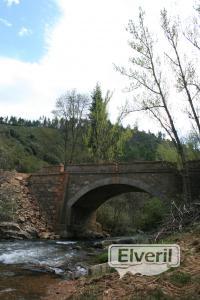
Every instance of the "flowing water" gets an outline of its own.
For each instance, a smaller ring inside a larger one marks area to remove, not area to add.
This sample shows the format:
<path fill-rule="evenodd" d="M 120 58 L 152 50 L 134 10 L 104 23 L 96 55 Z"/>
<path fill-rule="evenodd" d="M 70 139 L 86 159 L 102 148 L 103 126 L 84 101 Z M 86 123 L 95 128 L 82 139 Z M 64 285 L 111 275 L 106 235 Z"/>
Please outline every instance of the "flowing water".
<path fill-rule="evenodd" d="M 0 241 L 0 300 L 38 300 L 44 297 L 49 286 L 63 279 L 73 279 L 87 274 L 88 268 L 90 265 L 94 264 L 94 256 L 103 251 L 100 246 L 102 241 L 92 241 L 88 242 L 74 241 L 48 241 L 37 240 L 33 241 Z M 145 242 L 144 235 L 140 236 L 136 235 L 132 240 L 137 243 Z M 118 243 L 119 241 L 117 237 L 115 241 L 112 237 L 112 242 Z M 120 242 L 123 243 L 127 243 L 126 238 Z M 108 245 L 110 242 L 108 238 Z"/>
<path fill-rule="evenodd" d="M 92 247 L 91 244 L 85 242 L 65 241 L 2 241 L 0 244 L 0 300 L 30 300 L 41 299 L 49 285 L 54 283 L 62 278 L 69 279 L 87 274 L 87 269 L 91 262 L 93 256 L 97 254 L 98 250 Z"/>

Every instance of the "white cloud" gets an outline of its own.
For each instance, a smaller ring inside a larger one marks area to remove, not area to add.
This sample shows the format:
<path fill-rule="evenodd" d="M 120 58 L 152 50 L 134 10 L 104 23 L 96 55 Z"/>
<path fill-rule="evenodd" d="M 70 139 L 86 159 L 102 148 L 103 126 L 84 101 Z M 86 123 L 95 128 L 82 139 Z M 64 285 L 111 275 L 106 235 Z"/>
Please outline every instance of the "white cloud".
<path fill-rule="evenodd" d="M 29 29 L 25 27 L 21 27 L 18 33 L 18 34 L 20 37 L 29 36 L 32 34 L 32 31 Z"/>
<path fill-rule="evenodd" d="M 12 27 L 12 24 L 7 20 L 3 18 L 0 18 L 0 24 L 1 22 L 4 26 L 8 27 Z"/>
<path fill-rule="evenodd" d="M 144 6 L 150 16 L 151 25 L 157 28 L 160 18 L 159 12 L 163 2 L 160 0 L 156 0 L 154 5 L 147 0 L 129 0 L 125 1 L 117 0 L 104 0 L 100 1 L 88 0 L 83 1 L 77 0 L 70 1 L 62 0 L 57 0 L 63 12 L 63 16 L 53 29 L 48 31 L 48 35 L 46 39 L 48 42 L 48 50 L 46 55 L 37 63 L 28 63 L 12 59 L 4 58 L 0 58 L 1 73 L 5 75 L 0 77 L 0 96 L 1 114 L 8 115 L 16 115 L 28 118 L 34 118 L 44 115 L 50 115 L 54 107 L 56 98 L 67 89 L 75 88 L 82 92 L 91 92 L 97 81 L 101 84 L 104 92 L 109 89 L 115 92 L 110 103 L 110 114 L 113 121 L 116 117 L 117 109 L 131 95 L 123 93 L 122 90 L 128 83 L 125 78 L 114 70 L 113 63 L 120 65 L 125 65 L 130 54 L 130 50 L 127 44 L 128 35 L 125 29 L 129 19 L 133 19 L 137 14 L 139 5 Z M 155 124 L 140 118 L 140 115 L 135 115 L 128 120 L 132 126 L 137 120 L 144 130 L 155 129 Z M 179 7 L 186 15 L 190 8 L 192 11 L 192 6 L 187 0 L 179 2 Z M 175 5 L 173 0 L 170 0 L 168 5 L 170 9 L 174 10 Z M 25 36 L 29 31 L 28 27 L 23 29 L 20 36 Z"/>
<path fill-rule="evenodd" d="M 12 6 L 13 4 L 17 5 L 20 4 L 20 0 L 4 0 L 4 1 L 7 5 L 8 6 Z"/>

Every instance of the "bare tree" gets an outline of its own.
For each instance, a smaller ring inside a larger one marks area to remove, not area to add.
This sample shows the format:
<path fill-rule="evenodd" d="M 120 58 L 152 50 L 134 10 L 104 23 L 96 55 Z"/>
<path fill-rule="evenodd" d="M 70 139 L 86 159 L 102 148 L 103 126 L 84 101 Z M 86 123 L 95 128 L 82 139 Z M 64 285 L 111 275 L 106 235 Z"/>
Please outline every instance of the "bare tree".
<path fill-rule="evenodd" d="M 187 29 L 184 33 L 185 38 L 198 50 L 200 50 L 200 24 L 199 20 L 200 14 L 200 1 L 199 3 L 195 9 L 195 11 L 196 15 L 194 16 L 192 24 Z"/>
<path fill-rule="evenodd" d="M 77 93 L 75 89 L 70 91 L 68 91 L 56 100 L 56 107 L 53 113 L 54 115 L 62 120 L 62 127 L 64 135 L 64 164 L 66 168 L 67 162 L 72 163 L 74 157 L 76 145 L 77 145 L 78 139 L 81 135 L 82 129 L 82 122 L 84 118 L 86 118 L 87 112 L 88 114 L 89 98 L 85 95 Z M 66 152 L 69 151 L 69 154 Z"/>
<path fill-rule="evenodd" d="M 198 114 L 198 109 L 195 105 L 195 101 L 200 92 L 200 88 L 197 78 L 195 68 L 191 62 L 187 63 L 182 61 L 179 46 L 180 39 L 179 38 L 179 24 L 175 21 L 171 22 L 167 15 L 167 11 L 165 9 L 161 11 L 161 15 L 162 27 L 165 35 L 174 53 L 174 58 L 168 54 L 166 55 L 170 61 L 173 67 L 175 74 L 176 85 L 178 92 L 185 92 L 186 98 L 188 102 L 190 109 L 188 112 L 189 117 L 194 120 L 198 130 L 200 136 L 200 122 Z"/>
<path fill-rule="evenodd" d="M 145 23 L 144 19 L 145 13 L 141 8 L 139 14 L 138 24 L 136 24 L 132 21 L 129 22 L 127 30 L 131 35 L 131 40 L 129 43 L 133 51 L 133 55 L 130 59 L 131 66 L 128 70 L 123 67 L 117 67 L 115 68 L 130 79 L 130 91 L 135 91 L 139 89 L 140 93 L 134 99 L 134 104 L 125 111 L 128 113 L 134 111 L 145 111 L 150 113 L 153 118 L 157 120 L 160 125 L 167 133 L 171 139 L 179 155 L 182 166 L 184 166 L 186 161 L 184 150 L 174 122 L 173 117 L 168 102 L 168 94 L 166 80 L 163 75 L 161 62 L 155 50 L 155 43 Z M 189 197 L 189 185 L 187 180 L 187 176 L 183 176 L 184 180 L 184 195 L 187 200 Z"/>

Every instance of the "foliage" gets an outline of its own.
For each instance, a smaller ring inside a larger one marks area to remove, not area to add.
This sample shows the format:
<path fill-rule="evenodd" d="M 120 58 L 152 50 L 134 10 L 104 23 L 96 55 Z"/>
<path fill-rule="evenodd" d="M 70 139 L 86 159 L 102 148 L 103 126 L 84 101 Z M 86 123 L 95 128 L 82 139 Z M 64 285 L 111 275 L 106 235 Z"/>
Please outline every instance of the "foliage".
<path fill-rule="evenodd" d="M 156 198 L 153 198 L 151 199 L 145 203 L 138 221 L 139 227 L 143 230 L 150 230 L 154 229 L 159 226 L 162 221 L 167 213 L 167 209 L 166 207 L 160 199 Z"/>
<path fill-rule="evenodd" d="M 157 159 L 171 162 L 176 163 L 178 163 L 179 159 L 176 149 L 173 144 L 169 141 L 163 141 L 162 143 L 158 145 L 157 151 L 156 155 Z"/>
<path fill-rule="evenodd" d="M 144 230 L 152 230 L 159 226 L 161 222 L 165 217 L 168 211 L 168 207 L 163 204 L 162 201 L 156 198 L 152 198 L 144 193 L 128 193 L 123 195 L 116 197 L 108 201 L 100 207 L 97 211 L 97 221 L 101 223 L 104 229 L 105 230 L 115 235 L 122 235 L 126 234 L 129 235 L 134 234 L 137 229 Z"/>
<path fill-rule="evenodd" d="M 141 160 L 147 160 L 151 161 L 157 159 L 157 149 L 162 141 L 163 141 L 163 137 L 161 133 L 157 133 L 159 134 L 157 136 L 150 132 L 139 131 L 137 127 L 136 127 L 132 130 L 132 134 L 131 136 L 126 142 L 124 149 L 123 158 L 126 161 Z"/>
<path fill-rule="evenodd" d="M 159 144 L 158 145 L 156 153 L 156 159 L 161 160 L 172 162 L 177 164 L 179 168 L 180 166 L 181 168 L 180 160 L 177 152 L 176 149 L 172 143 L 168 140 L 164 140 Z M 187 160 L 198 160 L 200 157 L 199 145 L 195 143 L 195 141 L 189 136 L 185 143 L 183 146 L 184 151 L 187 158 Z"/>
<path fill-rule="evenodd" d="M 97 84 L 92 94 L 92 102 L 90 107 L 89 120 L 90 122 L 87 134 L 86 141 L 88 147 L 92 155 L 94 161 L 103 161 L 108 160 L 111 154 L 110 140 L 111 136 L 112 125 L 108 119 L 107 106 L 110 99 L 109 91 L 105 98 L 102 97 L 101 87 Z"/>
<path fill-rule="evenodd" d="M 128 215 L 128 202 L 124 199 L 120 197 L 120 198 L 115 197 L 107 203 L 104 204 L 97 212 L 97 218 L 98 222 L 102 224 L 103 228 L 107 231 L 111 232 L 112 234 L 119 235 L 127 233 L 130 233 L 131 229 L 131 217 L 129 213 Z"/>
<path fill-rule="evenodd" d="M 66 157 L 65 159 L 63 132 L 61 129 L 63 120 L 58 118 L 49 122 L 58 128 L 40 126 L 38 127 L 24 126 L 20 125 L 0 124 L 0 169 L 9 170 L 15 169 L 20 172 L 34 172 L 46 165 L 64 163 L 66 158 L 70 162 L 71 148 L 72 143 L 70 133 L 68 136 L 68 143 L 66 149 Z M 116 161 L 127 162 L 137 160 L 167 160 L 173 162 L 177 162 L 177 156 L 175 152 L 173 144 L 169 140 L 165 140 L 163 135 L 159 133 L 156 135 L 150 132 L 139 131 L 137 127 L 133 129 L 123 127 L 120 123 L 112 124 L 108 121 L 109 127 L 109 131 L 110 137 L 103 149 L 108 152 L 103 156 L 106 161 Z M 90 120 L 85 119 L 81 121 L 81 134 L 77 134 L 76 148 L 75 146 L 73 163 L 87 163 L 95 161 L 90 148 L 85 140 L 89 140 L 90 135 L 87 134 L 91 129 Z M 199 141 L 195 134 L 191 132 L 184 142 L 184 150 L 188 159 L 199 159 L 200 155 Z M 34 123 L 38 125 L 39 121 Z M 102 135 L 101 140 L 104 139 Z"/>
<path fill-rule="evenodd" d="M 170 279 L 171 283 L 176 284 L 174 285 L 182 286 L 190 282 L 191 280 L 191 275 L 188 273 L 182 272 L 178 271 L 180 272 L 174 272 L 170 275 Z"/>
<path fill-rule="evenodd" d="M 20 172 L 33 172 L 50 163 L 57 163 L 63 161 L 62 152 L 62 140 L 59 134 L 58 130 L 51 128 L 42 128 L 28 127 L 9 125 L 0 125 L 0 169 L 10 170 L 15 169 Z M 15 132 L 14 136 L 9 133 L 11 132 Z"/>
<path fill-rule="evenodd" d="M 101 253 L 96 256 L 95 257 L 95 262 L 101 264 L 102 263 L 104 263 L 108 262 L 108 251 Z"/>
<path fill-rule="evenodd" d="M 106 162 L 120 160 L 123 156 L 125 142 L 131 137 L 131 131 L 127 127 L 126 131 L 120 124 L 120 120 L 114 125 L 109 121 L 108 117 L 107 106 L 111 98 L 109 90 L 104 98 L 103 98 L 101 89 L 99 85 L 97 84 L 92 94 L 92 102 L 90 108 L 89 121 L 89 125 L 87 133 L 85 137 L 85 142 L 92 156 L 93 161 L 102 162 Z"/>

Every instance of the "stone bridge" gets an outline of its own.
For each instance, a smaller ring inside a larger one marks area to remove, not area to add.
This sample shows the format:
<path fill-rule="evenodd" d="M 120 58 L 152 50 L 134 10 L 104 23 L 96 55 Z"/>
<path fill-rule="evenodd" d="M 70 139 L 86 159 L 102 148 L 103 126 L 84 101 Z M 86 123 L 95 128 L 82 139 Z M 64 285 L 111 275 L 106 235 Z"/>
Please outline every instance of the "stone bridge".
<path fill-rule="evenodd" d="M 128 164 L 95 164 L 69 165 L 65 171 L 63 166 L 56 166 L 43 168 L 39 173 L 32 174 L 29 178 L 29 183 L 30 191 L 39 203 L 41 209 L 46 216 L 49 223 L 54 226 L 56 232 L 64 236 L 81 236 L 84 231 L 91 230 L 95 230 L 95 213 L 99 206 L 112 197 L 125 193 L 132 192 L 145 192 L 153 196 L 159 197 L 162 201 L 169 201 L 181 196 L 182 192 L 182 177 L 175 164 L 157 161 L 155 162 L 136 162 Z M 200 176 L 200 161 L 188 163 L 189 174 L 191 185 L 192 197 L 197 198 L 200 194 L 199 180 Z"/>

